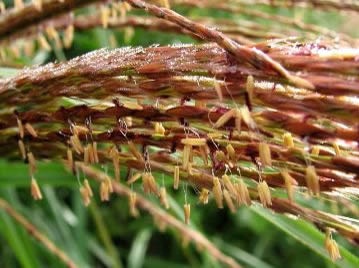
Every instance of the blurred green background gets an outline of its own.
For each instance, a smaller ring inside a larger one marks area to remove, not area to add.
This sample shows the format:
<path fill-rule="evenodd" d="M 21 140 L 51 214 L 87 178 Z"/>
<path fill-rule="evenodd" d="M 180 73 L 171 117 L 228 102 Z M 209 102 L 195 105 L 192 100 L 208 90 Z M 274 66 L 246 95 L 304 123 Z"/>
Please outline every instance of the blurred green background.
<path fill-rule="evenodd" d="M 40 162 L 37 178 L 45 198 L 39 202 L 33 201 L 30 195 L 27 164 L 0 160 L 0 197 L 8 201 L 17 210 L 25 216 L 71 257 L 79 267 L 127 267 L 131 268 L 148 267 L 223 267 L 204 251 L 198 251 L 193 244 L 183 249 L 180 234 L 170 229 L 162 234 L 156 227 L 151 216 L 143 212 L 139 218 L 134 219 L 128 214 L 128 199 L 112 196 L 110 203 L 101 203 L 97 196 L 88 209 L 83 206 L 79 192 L 77 179 L 63 169 L 60 163 Z M 186 187 L 175 192 L 170 189 L 171 214 L 183 220 L 182 206 L 185 193 L 192 206 L 191 227 L 201 232 L 220 249 L 246 267 L 260 268 L 281 267 L 295 268 L 316 267 L 359 267 L 359 250 L 339 237 L 335 236 L 341 246 L 341 253 L 344 258 L 333 265 L 324 248 L 324 235 L 313 226 L 301 220 L 275 214 L 256 205 L 241 208 L 234 215 L 225 210 L 218 210 L 213 202 L 206 206 L 198 204 L 195 189 Z M 127 46 L 147 46 L 155 44 L 162 45 L 199 42 L 187 37 L 170 33 L 148 32 L 142 29 L 136 29 L 131 39 L 125 38 L 124 29 L 108 30 L 99 28 L 75 34 L 73 46 L 68 50 L 55 50 L 50 53 L 39 50 L 33 58 L 21 57 L 15 61 L 19 64 L 32 65 L 68 59 L 102 47 L 110 47 L 110 35 L 114 34 L 118 47 Z M 56 267 L 64 267 L 61 262 L 36 241 L 4 212 L 0 210 L 0 267 Z M 325 26 L 331 29 L 353 34 L 353 27 L 348 27 L 348 20 L 357 21 L 355 16 L 348 18 L 336 11 L 325 11 L 290 9 L 278 9 L 260 6 L 255 6 L 251 8 L 292 17 L 299 16 L 306 22 Z M 221 11 L 183 7 L 176 10 L 185 15 L 231 18 L 235 20 L 247 19 L 266 24 L 269 31 L 275 22 L 270 23 L 261 19 Z M 308 206 L 329 206 L 321 202 L 317 201 Z M 171 184 L 172 178 L 164 177 L 165 184 Z M 1 74 L 5 76 L 10 75 L 3 69 Z M 80 12 L 87 12 L 95 8 L 91 7 Z M 144 12 L 134 12 L 140 15 Z M 123 176 L 126 171 L 123 166 Z M 139 192 L 141 186 L 137 185 Z"/>

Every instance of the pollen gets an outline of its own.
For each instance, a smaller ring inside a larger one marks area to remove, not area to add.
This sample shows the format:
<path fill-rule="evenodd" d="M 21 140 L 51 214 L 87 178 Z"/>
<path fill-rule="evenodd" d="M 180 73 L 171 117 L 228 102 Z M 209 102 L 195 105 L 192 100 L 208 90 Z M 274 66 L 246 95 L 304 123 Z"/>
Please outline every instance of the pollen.
<path fill-rule="evenodd" d="M 259 145 L 259 155 L 261 162 L 263 166 L 271 166 L 272 164 L 271 153 L 269 145 L 266 143 L 261 142 Z"/>
<path fill-rule="evenodd" d="M 107 6 L 103 5 L 102 5 L 100 10 L 101 14 L 101 22 L 104 29 L 105 27 L 105 30 L 108 26 L 109 18 L 110 14 L 110 10 Z"/>
<path fill-rule="evenodd" d="M 84 152 L 84 149 L 78 136 L 76 135 L 74 135 L 70 137 L 70 142 L 72 146 L 76 152 L 76 153 L 80 154 Z"/>
<path fill-rule="evenodd" d="M 227 205 L 231 212 L 231 213 L 235 213 L 236 211 L 236 209 L 230 194 L 225 188 L 223 191 L 223 193 L 224 199 Z"/>
<path fill-rule="evenodd" d="M 332 237 L 331 229 L 327 228 L 326 233 L 325 243 L 325 247 L 332 261 L 334 262 L 339 259 L 341 259 L 339 248 L 336 242 Z"/>
<path fill-rule="evenodd" d="M 64 37 L 63 41 L 64 47 L 68 49 L 69 48 L 71 47 L 73 41 L 74 35 L 74 27 L 73 25 L 69 25 L 69 27 L 68 25 L 64 32 Z"/>
<path fill-rule="evenodd" d="M 29 172 L 31 177 L 35 174 L 36 170 L 36 161 L 34 156 L 32 152 L 29 152 L 27 155 L 28 160 L 29 164 Z"/>
<path fill-rule="evenodd" d="M 36 9 L 36 10 L 40 12 L 41 10 L 42 12 L 42 0 L 32 0 L 32 3 Z"/>
<path fill-rule="evenodd" d="M 246 91 L 247 91 L 250 102 L 253 102 L 254 88 L 254 79 L 252 75 L 250 75 L 247 77 L 246 86 Z"/>
<path fill-rule="evenodd" d="M 137 180 L 141 178 L 142 174 L 140 172 L 136 172 L 127 182 L 127 184 L 130 184 L 128 185 L 132 184 L 137 181 Z"/>
<path fill-rule="evenodd" d="M 318 156 L 320 153 L 320 147 L 318 146 L 313 146 L 311 153 L 312 154 L 316 156 Z"/>
<path fill-rule="evenodd" d="M 288 133 L 283 134 L 283 140 L 284 146 L 288 148 L 292 148 L 294 147 L 294 143 L 293 138 L 291 134 L 291 133 L 288 132 Z"/>
<path fill-rule="evenodd" d="M 51 47 L 43 34 L 39 34 L 38 39 L 38 41 L 40 48 L 46 51 L 51 51 Z"/>
<path fill-rule="evenodd" d="M 314 166 L 311 165 L 306 168 L 306 176 L 305 176 L 308 189 L 310 193 L 316 196 L 318 196 L 320 192 L 320 188 L 319 179 L 318 177 Z"/>
<path fill-rule="evenodd" d="M 184 204 L 184 216 L 185 224 L 187 224 L 188 226 L 190 219 L 191 208 L 190 204 L 186 203 L 188 204 Z"/>
<path fill-rule="evenodd" d="M 251 204 L 251 199 L 249 193 L 248 188 L 243 179 L 240 179 L 238 183 L 234 185 L 237 191 L 237 199 L 238 205 L 240 205 L 244 204 L 248 206 L 252 205 Z"/>
<path fill-rule="evenodd" d="M 226 124 L 227 122 L 235 116 L 235 109 L 232 109 L 230 110 L 225 113 L 218 119 L 214 125 L 214 128 L 219 128 Z"/>
<path fill-rule="evenodd" d="M 24 159 L 25 161 L 26 157 L 26 153 L 25 146 L 22 140 L 18 140 L 18 144 L 20 152 L 22 159 Z"/>
<path fill-rule="evenodd" d="M 130 151 L 136 158 L 138 160 L 143 162 L 144 160 L 142 155 L 137 149 L 135 145 L 132 141 L 129 141 L 128 143 L 128 147 Z"/>
<path fill-rule="evenodd" d="M 292 201 L 294 200 L 294 193 L 293 184 L 294 178 L 292 178 L 292 177 L 287 170 L 282 170 L 280 171 L 283 178 L 287 193 L 288 197 L 289 200 Z"/>
<path fill-rule="evenodd" d="M 20 138 L 23 139 L 24 137 L 24 128 L 21 120 L 17 117 L 17 122 Z"/>
<path fill-rule="evenodd" d="M 160 203 L 167 209 L 171 208 L 170 207 L 167 196 L 166 188 L 165 187 L 161 187 L 160 190 Z"/>
<path fill-rule="evenodd" d="M 205 204 L 203 205 L 208 204 L 209 196 L 209 190 L 205 188 L 202 188 L 199 198 L 200 203 Z"/>
<path fill-rule="evenodd" d="M 90 195 L 87 188 L 85 186 L 81 186 L 80 188 L 80 192 L 83 202 L 86 207 L 90 204 L 91 200 Z"/>
<path fill-rule="evenodd" d="M 334 141 L 333 145 L 336 155 L 336 156 L 340 156 L 341 155 L 341 151 L 339 145 L 335 142 Z"/>
<path fill-rule="evenodd" d="M 38 138 L 38 135 L 36 131 L 30 123 L 26 123 L 25 126 L 25 128 L 30 135 L 36 138 L 37 136 Z"/>
<path fill-rule="evenodd" d="M 214 177 L 213 180 L 213 187 L 212 191 L 218 208 L 223 208 L 223 192 L 221 186 L 221 185 L 218 178 L 216 177 Z"/>
<path fill-rule="evenodd" d="M 159 135 L 162 135 L 162 137 L 165 133 L 165 129 L 161 123 L 157 122 L 155 122 L 155 133 Z"/>
<path fill-rule="evenodd" d="M 180 173 L 179 166 L 175 166 L 174 171 L 174 180 L 173 187 L 176 191 L 178 189 L 179 185 L 180 177 Z"/>
<path fill-rule="evenodd" d="M 31 194 L 34 200 L 41 200 L 43 198 L 42 195 L 42 194 L 38 185 L 37 180 L 33 177 L 32 176 L 31 183 Z"/>
<path fill-rule="evenodd" d="M 139 212 L 136 206 L 137 198 L 137 194 L 135 192 L 131 192 L 129 196 L 129 209 L 131 216 L 136 217 L 138 217 L 139 213 Z"/>
<path fill-rule="evenodd" d="M 257 186 L 257 189 L 260 201 L 264 207 L 268 207 L 268 206 L 272 205 L 271 195 L 270 190 L 266 181 L 261 181 L 263 182 L 259 182 Z"/>
<path fill-rule="evenodd" d="M 206 144 L 206 139 L 202 138 L 184 138 L 186 139 L 181 139 L 181 143 L 185 145 L 196 146 L 205 146 Z"/>

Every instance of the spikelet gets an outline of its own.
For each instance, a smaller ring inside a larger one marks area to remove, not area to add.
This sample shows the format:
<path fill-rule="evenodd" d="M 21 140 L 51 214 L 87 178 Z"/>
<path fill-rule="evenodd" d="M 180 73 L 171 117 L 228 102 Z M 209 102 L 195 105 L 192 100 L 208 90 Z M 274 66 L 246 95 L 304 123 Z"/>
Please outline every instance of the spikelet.
<path fill-rule="evenodd" d="M 37 11 L 40 11 L 38 12 L 42 11 L 42 0 L 32 0 L 32 3 Z"/>
<path fill-rule="evenodd" d="M 214 197 L 215 200 L 218 208 L 223 208 L 223 194 L 222 190 L 221 185 L 218 178 L 216 177 L 214 177 L 213 180 L 213 186 L 212 190 Z"/>
<path fill-rule="evenodd" d="M 240 205 L 244 204 L 248 206 L 252 205 L 251 204 L 251 200 L 247 186 L 243 180 L 241 178 L 238 183 L 233 186 L 236 188 L 237 192 L 237 199 L 238 205 Z"/>
<path fill-rule="evenodd" d="M 242 106 L 240 109 L 241 113 L 241 117 L 245 123 L 248 127 L 248 128 L 252 130 L 255 129 L 256 125 L 254 121 L 251 116 L 250 111 L 249 111 L 247 106 Z"/>
<path fill-rule="evenodd" d="M 5 5 L 3 1 L 0 1 L 0 14 L 3 14 L 6 10 L 6 9 Z"/>
<path fill-rule="evenodd" d="M 190 145 L 185 145 L 183 151 L 183 161 L 182 165 L 183 169 L 187 170 L 189 161 L 190 161 L 190 157 L 192 146 Z"/>
<path fill-rule="evenodd" d="M 103 5 L 102 5 L 100 9 L 101 15 L 101 19 L 102 27 L 106 29 L 108 26 L 109 19 L 110 15 L 110 10 L 107 6 Z"/>
<path fill-rule="evenodd" d="M 76 135 L 72 135 L 70 138 L 70 142 L 72 146 L 76 152 L 76 153 L 80 154 L 84 152 L 84 149 L 78 136 Z"/>
<path fill-rule="evenodd" d="M 259 155 L 261 162 L 263 166 L 271 166 L 272 164 L 271 153 L 269 145 L 266 143 L 261 142 L 260 144 L 259 142 Z"/>
<path fill-rule="evenodd" d="M 72 171 L 74 171 L 74 165 L 73 156 L 71 148 L 68 148 L 67 151 L 67 162 L 68 168 Z"/>
<path fill-rule="evenodd" d="M 39 45 L 41 49 L 47 51 L 51 51 L 51 47 L 43 34 L 39 34 L 38 38 L 37 38 Z"/>
<path fill-rule="evenodd" d="M 202 138 L 184 138 L 186 139 L 181 139 L 181 143 L 185 145 L 196 146 L 205 146 L 206 144 L 206 139 Z"/>
<path fill-rule="evenodd" d="M 84 181 L 84 186 L 87 190 L 90 197 L 93 197 L 93 192 L 91 188 L 88 180 L 86 178 Z"/>
<path fill-rule="evenodd" d="M 165 187 L 161 187 L 160 190 L 160 203 L 167 209 L 171 208 L 170 207 L 167 196 L 166 188 Z"/>
<path fill-rule="evenodd" d="M 266 182 L 267 181 L 262 181 L 258 183 L 257 188 L 258 193 L 260 201 L 264 207 L 266 207 L 272 205 L 271 195 L 270 190 Z"/>
<path fill-rule="evenodd" d="M 131 192 L 129 196 L 129 209 L 131 216 L 136 217 L 138 217 L 139 213 L 139 212 L 136 206 L 137 198 L 137 196 L 135 192 Z"/>
<path fill-rule="evenodd" d="M 81 186 L 80 188 L 80 192 L 83 202 L 86 207 L 90 204 L 91 200 L 90 195 L 87 188 L 85 186 Z"/>
<path fill-rule="evenodd" d="M 341 155 L 341 151 L 339 145 L 335 142 L 334 141 L 333 145 L 336 155 L 336 156 L 340 156 Z"/>
<path fill-rule="evenodd" d="M 242 115 L 240 109 L 235 109 L 235 126 L 238 133 L 239 135 L 241 132 L 241 127 Z"/>
<path fill-rule="evenodd" d="M 217 94 L 218 98 L 220 102 L 223 102 L 223 96 L 220 84 L 218 82 L 215 78 L 214 80 L 214 88 Z"/>
<path fill-rule="evenodd" d="M 24 137 L 24 128 L 21 120 L 17 117 L 17 122 L 20 138 L 23 139 Z"/>
<path fill-rule="evenodd" d="M 28 160 L 29 164 L 29 172 L 31 177 L 33 176 L 36 171 L 36 161 L 34 156 L 32 152 L 29 152 L 27 155 Z"/>
<path fill-rule="evenodd" d="M 312 154 L 316 156 L 318 156 L 320 153 L 320 147 L 318 146 L 313 146 L 311 153 Z"/>
<path fill-rule="evenodd" d="M 306 168 L 306 176 L 305 176 L 308 189 L 311 194 L 318 196 L 320 192 L 320 189 L 319 178 L 316 173 L 315 167 L 311 165 Z"/>
<path fill-rule="evenodd" d="M 132 141 L 128 141 L 128 147 L 131 153 L 135 156 L 137 160 L 142 161 L 144 161 L 142 154 L 138 151 L 135 145 Z"/>
<path fill-rule="evenodd" d="M 24 4 L 23 0 L 14 0 L 14 4 L 15 10 L 18 10 L 24 8 Z"/>
<path fill-rule="evenodd" d="M 288 197 L 289 200 L 292 201 L 294 200 L 294 193 L 293 184 L 294 178 L 292 178 L 292 177 L 287 170 L 282 170 L 280 171 L 283 178 L 287 193 Z"/>
<path fill-rule="evenodd" d="M 332 237 L 331 229 L 327 228 L 326 231 L 325 243 L 325 247 L 332 261 L 334 262 L 339 259 L 341 259 L 340 251 L 336 242 Z"/>
<path fill-rule="evenodd" d="M 68 25 L 64 32 L 63 44 L 66 49 L 70 48 L 72 44 L 74 37 L 74 26 L 72 25 Z"/>
<path fill-rule="evenodd" d="M 189 224 L 190 216 L 191 209 L 190 204 L 184 204 L 184 216 L 185 224 Z"/>
<path fill-rule="evenodd" d="M 25 146 L 22 140 L 18 140 L 18 144 L 22 159 L 25 160 L 26 158 L 26 153 Z"/>
<path fill-rule="evenodd" d="M 229 143 L 226 147 L 226 150 L 228 154 L 228 156 L 231 160 L 235 161 L 236 160 L 236 156 L 235 151 L 232 145 L 230 144 Z"/>
<path fill-rule="evenodd" d="M 178 189 L 179 185 L 180 177 L 180 173 L 179 166 L 175 166 L 174 171 L 174 180 L 173 187 L 176 191 Z"/>
<path fill-rule="evenodd" d="M 246 86 L 246 90 L 248 94 L 249 101 L 252 103 L 253 102 L 254 88 L 254 79 L 252 75 L 250 75 L 247 77 Z"/>
<path fill-rule="evenodd" d="M 232 109 L 230 110 L 225 113 L 218 119 L 214 125 L 214 128 L 219 128 L 226 124 L 227 122 L 235 116 L 235 109 Z"/>
<path fill-rule="evenodd" d="M 203 205 L 204 203 L 204 205 L 208 203 L 209 197 L 209 190 L 205 188 L 202 188 L 199 198 L 199 200 Z"/>
<path fill-rule="evenodd" d="M 162 137 L 165 133 L 165 129 L 161 123 L 157 122 L 155 122 L 155 133 L 159 135 L 162 135 Z"/>
<path fill-rule="evenodd" d="M 142 175 L 140 172 L 136 172 L 127 182 L 127 184 L 131 184 L 135 182 L 140 178 L 141 178 L 141 174 Z"/>
<path fill-rule="evenodd" d="M 283 134 L 283 140 L 284 146 L 288 148 L 292 148 L 294 147 L 294 143 L 293 138 L 291 134 L 291 133 L 288 132 L 288 133 Z"/>
<path fill-rule="evenodd" d="M 231 213 L 235 213 L 236 211 L 236 209 L 229 192 L 225 189 L 224 188 L 223 193 L 224 199 L 227 205 L 231 212 Z"/>
<path fill-rule="evenodd" d="M 32 176 L 31 183 L 31 194 L 34 200 L 41 200 L 43 198 L 42 195 L 42 194 L 38 185 L 37 180 L 33 177 Z"/>

